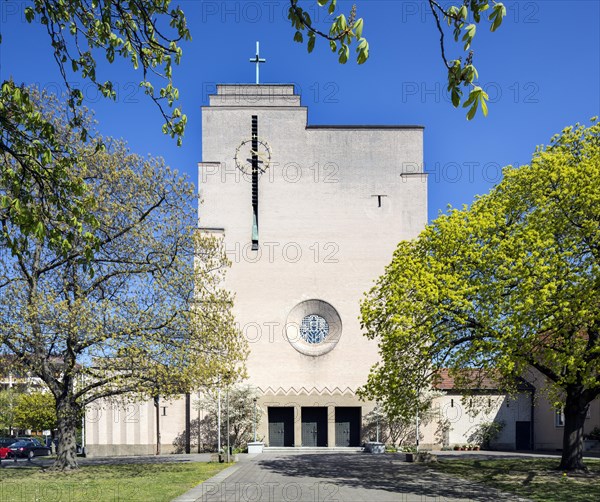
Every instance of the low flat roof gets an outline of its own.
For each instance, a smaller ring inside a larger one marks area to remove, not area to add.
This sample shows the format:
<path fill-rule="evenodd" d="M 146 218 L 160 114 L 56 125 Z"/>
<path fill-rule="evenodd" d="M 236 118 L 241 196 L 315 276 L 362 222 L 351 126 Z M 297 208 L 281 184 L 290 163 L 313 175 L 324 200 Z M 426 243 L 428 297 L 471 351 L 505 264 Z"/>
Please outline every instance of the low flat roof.
<path fill-rule="evenodd" d="M 307 129 L 424 129 L 426 126 L 418 125 L 370 125 L 362 124 L 360 125 L 307 125 Z"/>

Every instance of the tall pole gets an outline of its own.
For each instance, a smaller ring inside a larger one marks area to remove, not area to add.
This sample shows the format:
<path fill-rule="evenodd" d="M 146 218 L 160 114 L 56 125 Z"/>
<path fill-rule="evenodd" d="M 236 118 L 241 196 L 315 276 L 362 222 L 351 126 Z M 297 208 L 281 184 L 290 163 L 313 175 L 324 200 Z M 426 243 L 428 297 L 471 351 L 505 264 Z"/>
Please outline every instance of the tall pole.
<path fill-rule="evenodd" d="M 218 451 L 219 455 L 221 452 L 221 390 L 219 386 L 218 391 L 218 401 L 217 422 L 217 431 L 218 447 Z"/>
<path fill-rule="evenodd" d="M 256 432 L 256 420 L 257 414 L 256 416 L 257 408 L 256 410 L 257 403 L 257 399 L 256 396 L 253 400 L 254 408 L 253 430 L 253 440 L 256 444 L 257 439 Z"/>
<path fill-rule="evenodd" d="M 85 405 L 82 410 L 82 425 L 81 423 L 82 428 L 81 451 L 82 454 L 85 458 L 86 454 L 86 416 Z M 51 433 L 51 437 L 52 439 L 52 435 Z"/>
<path fill-rule="evenodd" d="M 418 408 L 417 406 L 416 425 L 416 447 L 417 453 L 419 450 L 419 419 Z"/>
<path fill-rule="evenodd" d="M 416 451 L 419 452 L 419 406 L 420 390 L 421 389 L 417 388 L 417 393 L 416 414 Z"/>
<path fill-rule="evenodd" d="M 197 416 L 198 423 L 197 427 L 198 443 L 197 448 L 198 446 L 198 453 L 201 453 L 201 411 L 202 407 L 200 404 L 202 395 L 201 394 L 200 389 L 198 392 L 198 418 Z"/>
<path fill-rule="evenodd" d="M 230 440 L 229 411 L 229 388 L 227 388 L 226 391 L 226 397 L 227 419 L 227 423 L 226 427 L 227 435 L 227 463 L 231 462 L 230 461 Z"/>

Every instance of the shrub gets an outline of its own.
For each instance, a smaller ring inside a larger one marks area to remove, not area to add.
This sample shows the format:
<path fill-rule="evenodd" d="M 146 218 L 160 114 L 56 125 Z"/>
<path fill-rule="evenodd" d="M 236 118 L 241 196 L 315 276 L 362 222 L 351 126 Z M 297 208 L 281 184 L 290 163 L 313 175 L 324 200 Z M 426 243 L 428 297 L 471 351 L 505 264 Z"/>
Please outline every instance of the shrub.
<path fill-rule="evenodd" d="M 468 441 L 480 445 L 484 449 L 490 449 L 490 445 L 499 435 L 506 424 L 502 421 L 493 421 L 489 422 L 485 422 L 475 426 L 473 432 L 468 436 Z"/>
<path fill-rule="evenodd" d="M 584 436 L 586 438 L 590 440 L 600 440 L 600 427 L 595 427 L 592 431 Z"/>

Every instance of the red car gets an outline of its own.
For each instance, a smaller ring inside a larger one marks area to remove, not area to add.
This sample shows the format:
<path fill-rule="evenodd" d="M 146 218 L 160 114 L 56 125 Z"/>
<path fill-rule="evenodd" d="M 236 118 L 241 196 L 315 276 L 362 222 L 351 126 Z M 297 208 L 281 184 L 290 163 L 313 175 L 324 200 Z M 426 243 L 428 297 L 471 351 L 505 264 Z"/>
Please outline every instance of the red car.
<path fill-rule="evenodd" d="M 0 438 L 0 460 L 3 459 L 7 458 L 8 455 L 10 450 L 8 447 L 19 440 L 16 438 Z"/>
<path fill-rule="evenodd" d="M 32 440 L 29 438 L 18 437 L 20 438 L 0 438 L 0 460 L 8 458 L 11 456 L 11 446 L 16 443 L 20 441 L 30 441 Z"/>

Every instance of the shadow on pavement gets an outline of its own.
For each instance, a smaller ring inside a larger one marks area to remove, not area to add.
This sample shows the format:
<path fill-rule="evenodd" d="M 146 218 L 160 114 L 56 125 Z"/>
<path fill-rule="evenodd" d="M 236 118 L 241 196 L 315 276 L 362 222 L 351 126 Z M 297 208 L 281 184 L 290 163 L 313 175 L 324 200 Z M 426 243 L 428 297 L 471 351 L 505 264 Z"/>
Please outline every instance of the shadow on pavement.
<path fill-rule="evenodd" d="M 321 479 L 325 482 L 347 487 L 351 487 L 436 498 L 464 498 L 476 501 L 507 500 L 507 495 L 491 488 L 436 472 L 426 464 L 413 464 L 404 462 L 404 454 L 391 455 L 347 454 L 307 454 L 261 458 L 259 465 L 264 469 L 293 478 L 311 478 L 315 483 Z"/>

